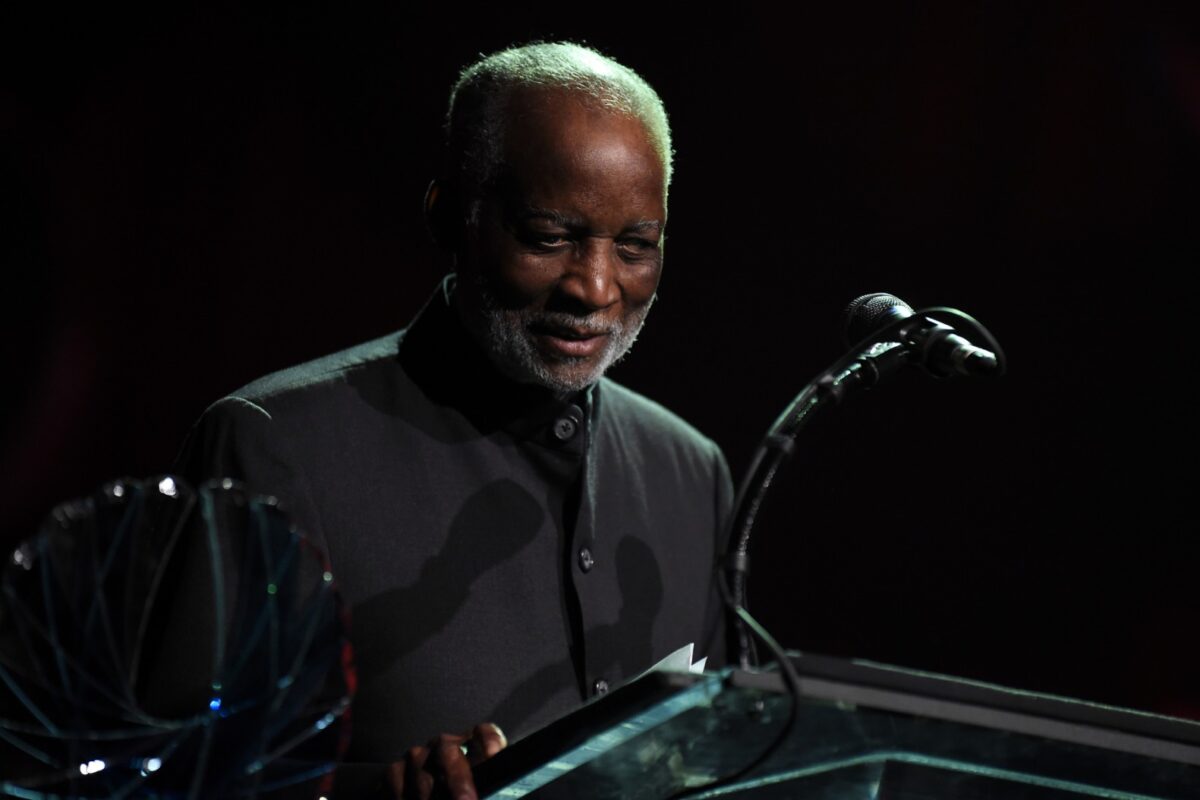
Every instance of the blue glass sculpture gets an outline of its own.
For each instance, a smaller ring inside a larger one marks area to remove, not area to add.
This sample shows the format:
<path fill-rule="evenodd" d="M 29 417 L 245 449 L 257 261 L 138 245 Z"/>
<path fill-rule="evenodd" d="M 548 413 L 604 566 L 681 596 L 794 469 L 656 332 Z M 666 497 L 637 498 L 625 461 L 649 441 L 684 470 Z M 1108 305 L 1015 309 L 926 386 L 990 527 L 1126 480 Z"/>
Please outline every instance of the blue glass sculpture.
<path fill-rule="evenodd" d="M 345 748 L 354 678 L 343 608 L 323 554 L 304 539 L 272 499 L 250 497 L 231 481 L 209 484 L 194 491 L 172 476 L 143 482 L 118 480 L 92 497 L 58 506 L 38 534 L 10 553 L 0 581 L 0 795 L 30 798 L 74 797 L 95 798 L 147 797 L 178 798 L 315 796 L 330 785 L 333 765 Z"/>

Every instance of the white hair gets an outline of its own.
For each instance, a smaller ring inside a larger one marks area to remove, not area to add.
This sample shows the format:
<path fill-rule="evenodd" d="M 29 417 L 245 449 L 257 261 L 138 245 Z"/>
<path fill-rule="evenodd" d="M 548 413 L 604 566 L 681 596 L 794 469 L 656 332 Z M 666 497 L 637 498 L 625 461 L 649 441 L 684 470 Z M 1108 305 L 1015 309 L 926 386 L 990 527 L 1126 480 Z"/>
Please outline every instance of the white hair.
<path fill-rule="evenodd" d="M 673 155 L 669 123 L 661 99 L 649 84 L 632 70 L 590 48 L 570 43 L 536 43 L 500 51 L 464 68 L 453 88 L 445 125 L 447 169 L 460 184 L 473 215 L 479 201 L 499 171 L 503 153 L 507 104 L 514 90 L 531 87 L 569 90 L 598 107 L 639 120 L 645 127 L 664 167 L 664 195 L 671 181 Z"/>

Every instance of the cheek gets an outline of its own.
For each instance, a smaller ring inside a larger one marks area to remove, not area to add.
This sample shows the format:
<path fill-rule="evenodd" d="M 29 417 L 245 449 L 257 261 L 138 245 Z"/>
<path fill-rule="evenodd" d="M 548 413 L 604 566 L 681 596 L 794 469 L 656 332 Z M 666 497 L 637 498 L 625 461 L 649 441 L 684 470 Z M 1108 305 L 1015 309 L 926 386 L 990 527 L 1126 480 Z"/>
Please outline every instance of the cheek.
<path fill-rule="evenodd" d="M 662 272 L 661 262 L 642 266 L 631 267 L 622 282 L 626 302 L 633 307 L 640 307 L 650 302 L 656 293 Z"/>
<path fill-rule="evenodd" d="M 562 272 L 557 260 L 543 255 L 532 255 L 517 247 L 508 246 L 498 253 L 494 264 L 493 279 L 497 286 L 497 291 L 503 291 L 513 304 L 528 305 L 542 301 L 554 291 Z"/>

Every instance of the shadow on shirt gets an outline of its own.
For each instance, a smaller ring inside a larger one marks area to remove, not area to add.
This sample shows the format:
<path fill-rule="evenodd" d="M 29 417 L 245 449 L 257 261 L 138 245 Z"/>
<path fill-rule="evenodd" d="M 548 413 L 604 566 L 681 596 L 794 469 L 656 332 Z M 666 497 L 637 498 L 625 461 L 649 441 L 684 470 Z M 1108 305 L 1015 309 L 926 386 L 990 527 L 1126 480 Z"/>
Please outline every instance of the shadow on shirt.
<path fill-rule="evenodd" d="M 386 671 L 399 659 L 416 649 L 450 623 L 467 599 L 472 585 L 483 573 L 515 555 L 534 540 L 542 526 L 545 512 L 532 495 L 512 480 L 502 479 L 487 484 L 469 498 L 452 521 L 446 543 L 442 550 L 423 564 L 418 580 L 411 585 L 383 592 L 355 606 L 351 616 L 352 638 L 355 642 L 358 674 L 364 683 Z M 505 525 L 496 525 L 496 519 L 504 519 Z"/>

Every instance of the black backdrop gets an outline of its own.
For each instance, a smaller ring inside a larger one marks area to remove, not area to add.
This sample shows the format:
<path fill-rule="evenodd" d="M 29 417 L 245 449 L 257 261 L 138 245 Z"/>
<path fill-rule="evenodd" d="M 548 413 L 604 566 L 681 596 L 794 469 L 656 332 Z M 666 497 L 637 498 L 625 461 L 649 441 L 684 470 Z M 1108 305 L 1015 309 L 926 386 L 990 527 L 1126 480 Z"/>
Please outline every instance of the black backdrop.
<path fill-rule="evenodd" d="M 309 5 L 272 10 L 196 9 L 145 14 L 54 9 L 0 24 L 5 64 L 0 86 L 0 255 L 3 259 L 0 485 L 5 541 L 14 542 L 55 504 L 113 477 L 164 471 L 191 422 L 211 400 L 259 375 L 390 331 L 410 318 L 445 268 L 424 234 L 419 201 L 436 164 L 440 117 L 455 71 L 479 53 L 544 36 L 588 42 L 642 72 L 665 98 L 678 150 L 664 284 L 642 341 L 614 376 L 675 410 L 721 443 L 738 475 L 762 431 L 803 383 L 840 354 L 839 310 L 864 291 L 890 290 L 916 304 L 954 304 L 985 321 L 1008 350 L 1011 374 L 1000 383 L 936 382 L 915 373 L 836 411 L 805 435 L 761 521 L 752 586 L 753 607 L 785 644 L 1200 717 L 1196 526 L 1189 511 L 1195 433 L 1188 284 L 1200 250 L 1193 231 L 1200 171 L 1200 30 L 1183 17 L 1131 3 L 1033 3 L 859 4 L 778 13 L 737 3 L 712 14 L 553 4 L 505 13 Z"/>

